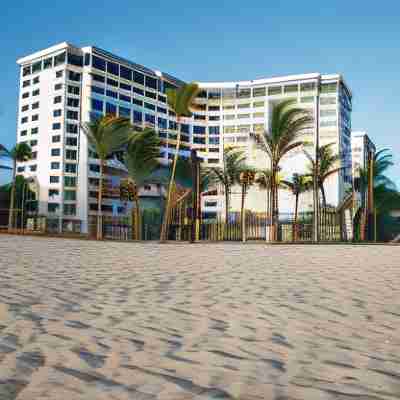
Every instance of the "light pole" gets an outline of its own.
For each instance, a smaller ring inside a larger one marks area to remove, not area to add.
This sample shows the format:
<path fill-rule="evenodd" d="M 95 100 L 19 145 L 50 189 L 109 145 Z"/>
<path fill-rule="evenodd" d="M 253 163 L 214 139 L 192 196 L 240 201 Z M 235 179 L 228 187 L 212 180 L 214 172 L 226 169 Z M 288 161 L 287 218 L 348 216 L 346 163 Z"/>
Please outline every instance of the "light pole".
<path fill-rule="evenodd" d="M 317 86 L 317 90 L 316 95 L 314 112 L 315 116 L 314 121 L 315 125 L 314 140 L 314 160 L 313 199 L 314 212 L 313 231 L 313 241 L 318 243 L 320 239 L 319 224 L 320 215 L 319 210 L 319 189 L 318 185 L 319 163 L 319 110 L 320 88 L 320 82 L 318 79 Z"/>

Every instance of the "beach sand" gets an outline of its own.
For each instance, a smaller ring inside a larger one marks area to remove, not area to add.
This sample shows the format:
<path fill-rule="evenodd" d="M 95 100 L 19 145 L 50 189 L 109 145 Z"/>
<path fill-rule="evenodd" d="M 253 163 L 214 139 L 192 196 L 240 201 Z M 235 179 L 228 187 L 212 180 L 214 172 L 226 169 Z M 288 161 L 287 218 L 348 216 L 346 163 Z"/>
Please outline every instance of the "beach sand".
<path fill-rule="evenodd" d="M 257 244 L 177 244 L 99 242 L 0 235 L 0 399 L 105 400 L 196 399 L 355 400 L 400 399 L 400 246 L 268 246 Z"/>

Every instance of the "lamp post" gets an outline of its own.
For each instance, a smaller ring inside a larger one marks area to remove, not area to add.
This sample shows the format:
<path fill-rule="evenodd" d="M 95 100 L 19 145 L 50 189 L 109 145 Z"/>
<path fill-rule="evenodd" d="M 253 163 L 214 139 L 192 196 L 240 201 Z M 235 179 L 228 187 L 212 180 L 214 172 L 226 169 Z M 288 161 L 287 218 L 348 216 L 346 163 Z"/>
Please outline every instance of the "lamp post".
<path fill-rule="evenodd" d="M 241 230 L 242 242 L 246 242 L 246 218 L 245 203 L 245 199 L 247 192 L 248 188 L 254 183 L 255 177 L 255 171 L 250 170 L 246 170 L 241 172 L 239 177 L 242 188 L 241 211 Z"/>
<path fill-rule="evenodd" d="M 192 214 L 192 218 L 191 231 L 190 242 L 193 243 L 197 242 L 199 240 L 200 222 L 200 213 L 201 209 L 200 204 L 200 161 L 198 157 L 195 149 L 192 149 L 191 152 L 192 180 L 192 201 L 193 205 Z"/>
<path fill-rule="evenodd" d="M 320 82 L 318 79 L 317 86 L 317 90 L 315 98 L 315 107 L 314 111 L 315 117 L 314 121 L 315 125 L 314 140 L 314 157 L 315 162 L 314 166 L 313 193 L 314 221 L 313 222 L 313 241 L 318 243 L 320 239 L 319 224 L 320 215 L 319 211 L 319 189 L 318 184 L 319 162 L 319 112 L 320 90 Z"/>

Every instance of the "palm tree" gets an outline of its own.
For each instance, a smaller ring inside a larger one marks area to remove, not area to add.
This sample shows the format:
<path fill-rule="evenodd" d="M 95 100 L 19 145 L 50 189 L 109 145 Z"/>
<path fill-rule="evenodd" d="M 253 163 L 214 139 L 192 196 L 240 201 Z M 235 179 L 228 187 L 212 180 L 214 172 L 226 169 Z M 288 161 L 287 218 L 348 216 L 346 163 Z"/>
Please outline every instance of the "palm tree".
<path fill-rule="evenodd" d="M 4 146 L 0 144 L 0 158 L 7 158 L 11 159 L 13 164 L 12 169 L 13 170 L 12 183 L 10 198 L 10 206 L 9 213 L 8 230 L 11 232 L 13 228 L 14 208 L 15 197 L 16 183 L 16 168 L 17 162 L 23 162 L 29 160 L 32 156 L 31 148 L 28 144 L 24 143 L 17 143 L 10 151 Z M 2 170 L 3 169 L 10 169 L 3 166 Z"/>
<path fill-rule="evenodd" d="M 311 189 L 312 185 L 312 179 L 307 175 L 302 175 L 295 173 L 292 177 L 292 181 L 283 181 L 283 183 L 286 187 L 290 189 L 292 193 L 295 197 L 295 203 L 294 216 L 293 229 L 292 240 L 295 241 L 297 240 L 297 235 L 298 229 L 297 225 L 298 215 L 298 210 L 299 200 L 300 194 L 305 192 Z"/>
<path fill-rule="evenodd" d="M 87 137 L 89 143 L 95 151 L 100 161 L 99 186 L 97 221 L 97 240 L 101 240 L 103 235 L 102 218 L 102 197 L 104 173 L 103 173 L 106 160 L 112 153 L 122 148 L 127 142 L 129 135 L 132 130 L 132 126 L 129 119 L 115 116 L 115 115 L 110 114 L 101 117 L 91 122 L 87 123 L 82 127 Z"/>
<path fill-rule="evenodd" d="M 177 120 L 178 129 L 175 152 L 169 184 L 164 216 L 161 231 L 160 240 L 164 242 L 167 238 L 167 233 L 169 222 L 171 207 L 171 199 L 175 176 L 176 166 L 179 154 L 181 135 L 181 119 L 184 117 L 191 117 L 194 106 L 194 101 L 199 91 L 199 86 L 195 83 L 188 84 L 185 84 L 178 89 L 167 89 L 167 99 L 169 107 L 175 112 Z"/>
<path fill-rule="evenodd" d="M 247 192 L 250 186 L 254 185 L 256 175 L 256 171 L 254 168 L 247 166 L 243 166 L 240 171 L 239 176 L 239 182 L 241 185 L 242 192 L 241 199 L 241 231 L 242 241 L 245 242 L 246 240 L 246 223 L 245 204 L 245 200 Z"/>
<path fill-rule="evenodd" d="M 312 127 L 313 117 L 309 111 L 295 106 L 296 100 L 289 99 L 280 102 L 273 107 L 270 130 L 263 133 L 257 133 L 250 135 L 255 138 L 259 146 L 268 156 L 270 163 L 271 177 L 270 196 L 271 200 L 270 204 L 272 220 L 272 240 L 277 240 L 278 229 L 277 228 L 279 211 L 277 178 L 280 168 L 279 166 L 282 159 L 285 156 L 292 150 L 303 145 L 304 141 L 299 137 L 304 130 Z"/>
<path fill-rule="evenodd" d="M 318 187 L 321 191 L 323 207 L 326 208 L 327 203 L 326 199 L 326 195 L 325 191 L 324 184 L 327 178 L 337 173 L 345 167 L 338 166 L 340 159 L 340 155 L 333 152 L 332 147 L 335 143 L 330 143 L 319 147 L 318 152 L 318 156 L 319 160 L 318 171 L 316 171 L 316 164 L 312 157 L 306 152 L 305 153 L 308 158 L 310 162 L 308 166 L 308 176 L 312 177 L 316 177 Z"/>
<path fill-rule="evenodd" d="M 231 148 L 224 151 L 223 158 L 223 168 L 218 167 L 214 167 L 210 168 L 210 178 L 212 183 L 221 185 L 224 189 L 225 199 L 225 223 L 229 222 L 230 197 L 232 188 L 239 180 L 239 176 L 244 166 L 245 160 L 246 158 L 243 151 L 238 150 L 233 148 Z"/>
<path fill-rule="evenodd" d="M 137 189 L 144 185 L 158 165 L 157 159 L 159 156 L 160 141 L 156 132 L 153 129 L 147 128 L 140 132 L 132 132 L 128 140 L 127 150 L 124 156 L 125 165 L 126 165 L 130 179 L 132 180 Z M 134 200 L 135 202 L 136 239 L 141 240 L 141 221 L 140 200 L 138 190 Z"/>

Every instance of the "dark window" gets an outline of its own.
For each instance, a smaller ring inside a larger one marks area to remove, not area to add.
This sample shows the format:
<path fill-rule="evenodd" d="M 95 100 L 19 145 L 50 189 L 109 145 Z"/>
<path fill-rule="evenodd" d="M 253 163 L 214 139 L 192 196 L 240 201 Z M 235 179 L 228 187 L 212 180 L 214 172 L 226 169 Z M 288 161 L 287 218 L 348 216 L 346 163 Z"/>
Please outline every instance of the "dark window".
<path fill-rule="evenodd" d="M 32 109 L 38 109 L 40 104 L 39 102 L 36 102 L 32 104 Z"/>
<path fill-rule="evenodd" d="M 60 206 L 59 203 L 48 203 L 48 211 L 49 213 L 53 213 L 58 211 Z M 58 177 L 57 177 L 55 178 L 60 178 Z M 52 178 L 51 176 L 50 179 Z M 57 182 L 59 181 L 58 179 Z M 52 183 L 54 183 L 53 181 Z"/>
<path fill-rule="evenodd" d="M 62 110 L 60 109 L 56 109 L 58 110 L 54 110 L 53 113 L 53 117 L 58 117 L 62 115 Z"/>
<path fill-rule="evenodd" d="M 67 105 L 71 107 L 78 108 L 79 106 L 79 99 L 73 98 L 68 98 L 67 101 Z"/>
<path fill-rule="evenodd" d="M 203 126 L 194 126 L 193 129 L 193 133 L 196 134 L 205 134 L 205 127 Z"/>
<path fill-rule="evenodd" d="M 39 115 L 37 114 L 33 115 L 32 116 L 32 121 L 37 121 L 39 119 Z"/>
<path fill-rule="evenodd" d="M 40 93 L 40 89 L 37 89 L 32 92 L 32 96 L 38 96 Z"/>
<path fill-rule="evenodd" d="M 106 114 L 112 114 L 116 115 L 117 111 L 117 107 L 114 104 L 110 103 L 106 103 Z"/>
<path fill-rule="evenodd" d="M 94 110 L 98 111 L 103 112 L 103 101 L 102 101 L 95 99 L 91 99 L 91 104 L 92 110 Z"/>
<path fill-rule="evenodd" d="M 68 64 L 74 65 L 77 66 L 83 67 L 83 56 L 79 55 L 71 54 L 73 53 L 68 53 Z"/>
<path fill-rule="evenodd" d="M 145 115 L 145 121 L 153 125 L 155 124 L 155 117 L 154 115 L 146 114 Z"/>
<path fill-rule="evenodd" d="M 59 176 L 50 176 L 50 183 L 58 183 L 59 181 Z"/>
<path fill-rule="evenodd" d="M 205 144 L 205 138 L 199 137 L 194 137 L 193 140 L 194 143 L 199 144 Z"/>
<path fill-rule="evenodd" d="M 97 69 L 104 71 L 106 70 L 106 64 L 105 60 L 94 55 L 92 57 L 92 66 Z"/>
<path fill-rule="evenodd" d="M 66 163 L 65 166 L 65 172 L 68 173 L 76 173 L 77 169 L 77 165 L 76 164 Z"/>
<path fill-rule="evenodd" d="M 167 129 L 167 120 L 164 118 L 158 117 L 158 127 L 162 129 Z"/>
<path fill-rule="evenodd" d="M 145 93 L 146 97 L 153 98 L 151 99 L 156 99 L 157 97 L 156 93 L 151 92 L 147 91 Z"/>
<path fill-rule="evenodd" d="M 85 66 L 86 66 L 90 65 L 91 59 L 91 55 L 90 53 L 86 53 L 84 57 L 85 57 Z"/>
<path fill-rule="evenodd" d="M 220 120 L 220 116 L 210 116 L 209 119 L 211 121 L 219 121 Z"/>
<path fill-rule="evenodd" d="M 205 120 L 206 118 L 206 116 L 204 115 L 194 114 L 194 119 L 197 120 Z"/>
<path fill-rule="evenodd" d="M 24 82 L 23 80 L 23 85 L 22 85 L 24 88 L 30 86 L 31 82 L 30 80 L 25 80 Z"/>
<path fill-rule="evenodd" d="M 219 137 L 213 137 L 209 138 L 209 143 L 212 144 L 219 144 Z"/>
<path fill-rule="evenodd" d="M 28 122 L 28 117 L 24 117 L 22 118 L 21 119 L 21 124 L 23 124 L 27 122 Z"/>
<path fill-rule="evenodd" d="M 56 96 L 54 99 L 54 104 L 57 104 L 62 102 L 62 96 Z"/>
<path fill-rule="evenodd" d="M 71 201 L 75 201 L 76 199 L 76 191 L 74 190 L 68 190 L 64 192 L 64 200 Z M 66 213 L 65 210 L 65 206 L 64 209 L 64 213 Z"/>
<path fill-rule="evenodd" d="M 51 149 L 51 156 L 60 156 L 61 152 L 62 151 L 58 148 L 54 149 Z"/>
<path fill-rule="evenodd" d="M 36 84 L 40 82 L 40 77 L 38 76 L 33 79 L 33 84 Z"/>
<path fill-rule="evenodd" d="M 36 152 L 32 152 L 31 155 L 31 160 L 36 160 L 37 158 L 37 152 L 35 151 Z"/>
<path fill-rule="evenodd" d="M 51 162 L 51 168 L 52 170 L 57 169 L 61 168 L 60 167 L 60 163 L 58 162 Z"/>
<path fill-rule="evenodd" d="M 130 110 L 129 108 L 121 107 L 120 105 L 119 110 L 119 114 L 121 117 L 125 117 L 130 118 Z"/>
<path fill-rule="evenodd" d="M 69 146 L 77 146 L 77 138 L 75 137 L 66 137 L 66 145 Z"/>
<path fill-rule="evenodd" d="M 23 112 L 29 110 L 29 105 L 24 105 L 23 107 L 22 105 L 21 112 Z"/>
<path fill-rule="evenodd" d="M 31 129 L 31 134 L 33 135 L 38 133 L 38 128 L 36 127 Z"/>
<path fill-rule="evenodd" d="M 31 66 L 27 66 L 23 68 L 23 74 L 21 75 L 26 76 L 27 76 L 31 74 Z"/>
<path fill-rule="evenodd" d="M 118 93 L 110 90 L 107 90 L 106 93 L 107 96 L 115 98 L 118 98 Z"/>
<path fill-rule="evenodd" d="M 37 62 L 33 64 L 32 65 L 32 73 L 39 72 L 40 72 L 42 68 L 42 64 L 40 60 L 39 62 Z"/>
<path fill-rule="evenodd" d="M 210 111 L 220 111 L 220 106 L 209 106 L 208 109 Z"/>
<path fill-rule="evenodd" d="M 144 107 L 150 110 L 156 111 L 154 110 L 156 109 L 155 105 L 148 103 L 144 103 Z"/>
<path fill-rule="evenodd" d="M 68 85 L 68 93 L 75 95 L 79 95 L 80 93 L 80 87 L 76 86 L 74 86 Z"/>
<path fill-rule="evenodd" d="M 67 119 L 78 120 L 79 116 L 78 118 L 78 112 L 76 111 L 67 110 Z"/>
<path fill-rule="evenodd" d="M 59 135 L 54 136 L 52 137 L 52 141 L 53 143 L 57 143 L 61 141 L 61 136 Z"/>
<path fill-rule="evenodd" d="M 177 123 L 174 121 L 169 121 L 169 129 L 176 130 L 177 128 Z"/>
<path fill-rule="evenodd" d="M 33 147 L 37 145 L 38 143 L 38 141 L 36 140 L 31 140 L 30 142 L 30 146 Z"/>
<path fill-rule="evenodd" d="M 158 107 L 157 108 L 157 112 L 164 114 L 168 113 L 167 112 L 167 109 L 166 108 Z"/>
<path fill-rule="evenodd" d="M 181 124 L 181 130 L 184 134 L 185 133 L 189 134 L 189 125 L 187 124 Z"/>
<path fill-rule="evenodd" d="M 117 76 L 119 76 L 119 68 L 118 64 L 111 62 L 107 61 L 107 72 Z"/>
<path fill-rule="evenodd" d="M 124 90 L 130 91 L 132 90 L 132 86 L 124 83 L 120 82 L 120 88 Z"/>
<path fill-rule="evenodd" d="M 64 177 L 64 185 L 68 187 L 75 187 L 76 185 L 76 178 L 74 177 L 66 177 L 68 176 Z"/>
<path fill-rule="evenodd" d="M 134 71 L 133 76 L 133 81 L 142 85 L 144 85 L 144 75 L 141 73 L 137 71 Z"/>
<path fill-rule="evenodd" d="M 220 127 L 218 126 L 210 126 L 209 129 L 209 134 L 218 135 L 219 135 L 220 131 Z"/>
<path fill-rule="evenodd" d="M 150 77 L 146 76 L 146 81 L 145 86 L 157 90 L 157 79 Z"/>
<path fill-rule="evenodd" d="M 37 165 L 31 165 L 30 167 L 30 171 L 33 172 L 35 172 L 37 169 Z"/>
<path fill-rule="evenodd" d="M 53 123 L 52 125 L 52 129 L 55 130 L 60 130 L 61 128 L 61 123 Z"/>
<path fill-rule="evenodd" d="M 66 153 L 66 159 L 71 160 L 76 160 L 77 158 L 77 151 L 75 150 L 68 150 L 67 148 L 65 155 Z"/>
<path fill-rule="evenodd" d="M 20 173 L 24 172 L 25 170 L 25 166 L 20 166 L 17 168 L 17 172 Z"/>
<path fill-rule="evenodd" d="M 143 106 L 143 102 L 144 101 L 133 98 L 132 101 L 132 103 L 139 106 Z"/>
<path fill-rule="evenodd" d="M 132 70 L 121 65 L 120 68 L 120 77 L 125 79 L 128 80 L 132 80 Z"/>
<path fill-rule="evenodd" d="M 59 190 L 57 189 L 49 189 L 48 193 L 49 197 L 51 197 L 59 195 Z"/>
<path fill-rule="evenodd" d="M 107 79 L 107 84 L 115 87 L 118 87 L 118 81 L 108 78 Z"/>
<path fill-rule="evenodd" d="M 28 92 L 26 92 L 22 94 L 22 97 L 23 99 L 28 98 L 30 93 Z"/>
<path fill-rule="evenodd" d="M 68 71 L 68 79 L 72 81 L 77 81 L 78 83 L 81 79 L 81 74 L 73 71 Z"/>
<path fill-rule="evenodd" d="M 27 134 L 27 130 L 24 130 L 20 131 L 20 136 L 26 136 Z"/>
<path fill-rule="evenodd" d="M 60 71 L 56 71 L 56 78 L 61 78 L 63 75 L 63 70 L 58 70 Z"/>
<path fill-rule="evenodd" d="M 66 131 L 67 133 L 71 133 L 76 134 L 78 133 L 78 125 L 74 124 L 69 124 L 71 123 L 67 124 Z"/>
<path fill-rule="evenodd" d="M 100 166 L 97 164 L 90 164 L 89 167 L 90 171 L 95 172 L 100 172 Z"/>
<path fill-rule="evenodd" d="M 64 52 L 54 57 L 54 66 L 57 66 L 65 63 L 66 57 L 66 53 Z"/>
<path fill-rule="evenodd" d="M 130 103 L 131 101 L 131 97 L 121 94 L 119 96 L 120 100 Z"/>
<path fill-rule="evenodd" d="M 100 75 L 94 74 L 92 74 L 92 77 L 93 81 L 101 82 L 104 83 L 105 81 L 105 77 Z"/>
<path fill-rule="evenodd" d="M 142 112 L 141 112 L 134 110 L 133 113 L 133 118 L 134 122 L 140 122 L 140 124 L 143 120 L 143 117 Z"/>
<path fill-rule="evenodd" d="M 167 102 L 167 100 L 165 96 L 160 96 L 159 94 L 158 99 L 159 101 L 165 103 Z"/>
<path fill-rule="evenodd" d="M 93 93 L 98 93 L 96 94 L 104 95 L 105 91 L 105 89 L 103 88 L 95 87 L 97 86 L 92 86 L 91 89 Z"/>
<path fill-rule="evenodd" d="M 141 89 L 134 86 L 133 85 L 132 91 L 133 89 L 133 92 L 138 94 L 144 96 L 144 91 Z"/>

